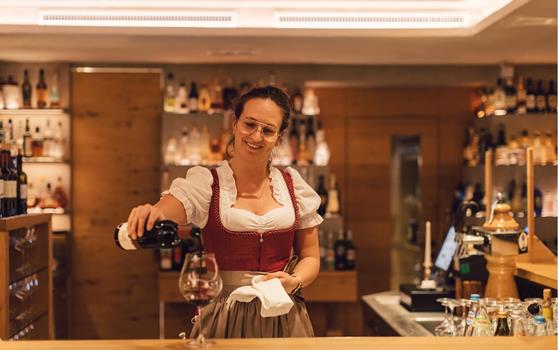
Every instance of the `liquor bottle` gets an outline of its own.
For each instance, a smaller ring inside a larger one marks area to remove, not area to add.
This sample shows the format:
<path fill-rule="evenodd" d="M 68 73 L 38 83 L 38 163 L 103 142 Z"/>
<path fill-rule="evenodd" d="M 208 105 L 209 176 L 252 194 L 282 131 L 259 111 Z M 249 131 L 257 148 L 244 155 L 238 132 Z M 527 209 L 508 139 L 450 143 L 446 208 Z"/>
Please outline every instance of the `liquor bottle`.
<path fill-rule="evenodd" d="M 214 79 L 214 82 L 210 85 L 210 89 L 211 109 L 215 112 L 219 112 L 223 111 L 223 96 L 222 87 L 218 79 Z"/>
<path fill-rule="evenodd" d="M 189 112 L 188 99 L 188 95 L 185 83 L 181 82 L 178 89 L 178 94 L 175 101 L 175 112 L 184 114 Z"/>
<path fill-rule="evenodd" d="M 18 179 L 17 188 L 17 213 L 21 215 L 27 213 L 27 177 L 26 173 L 22 169 L 23 158 L 20 151 L 18 151 L 17 158 L 17 175 Z"/>
<path fill-rule="evenodd" d="M 472 336 L 493 336 L 492 325 L 485 306 L 482 300 L 479 304 L 477 311 L 473 320 Z"/>
<path fill-rule="evenodd" d="M 224 110 L 228 110 L 233 108 L 233 104 L 234 98 L 235 100 L 238 95 L 238 91 L 234 86 L 233 80 L 229 77 L 226 82 L 226 84 L 222 91 L 223 98 L 223 106 Z"/>
<path fill-rule="evenodd" d="M 319 115 L 320 113 L 318 98 L 315 94 L 313 89 L 309 88 L 307 90 L 306 88 L 304 95 L 302 113 L 305 115 Z"/>
<path fill-rule="evenodd" d="M 198 110 L 205 113 L 209 112 L 211 107 L 211 97 L 209 91 L 209 90 L 206 84 L 202 84 L 200 88 L 198 103 Z"/>
<path fill-rule="evenodd" d="M 3 149 L 0 151 L 1 157 L 1 170 L 3 182 L 3 195 L 2 199 L 3 203 L 2 206 L 3 212 L 2 217 L 8 217 L 17 215 L 17 181 L 18 179 L 17 174 L 14 170 L 9 151 L 7 149 Z"/>
<path fill-rule="evenodd" d="M 12 75 L 8 75 L 8 78 L 6 82 L 3 86 L 4 104 L 5 109 L 19 109 L 22 104 L 20 97 L 20 92 L 19 87 L 17 82 Z"/>
<path fill-rule="evenodd" d="M 508 149 L 506 141 L 505 131 L 504 124 L 500 123 L 498 126 L 496 145 L 495 154 L 495 165 L 508 165 Z"/>
<path fill-rule="evenodd" d="M 328 193 L 325 186 L 325 179 L 324 175 L 320 175 L 318 179 L 318 182 L 317 193 L 320 197 L 321 201 L 319 206 L 317 212 L 319 215 L 324 216 L 326 212 L 327 204 Z"/>
<path fill-rule="evenodd" d="M 57 203 L 59 208 L 61 208 L 66 209 L 68 205 L 68 196 L 63 186 L 62 181 L 62 177 L 58 177 L 56 186 L 53 193 L 53 198 Z"/>
<path fill-rule="evenodd" d="M 334 244 L 335 262 L 335 270 L 344 270 L 346 267 L 346 251 L 344 235 L 342 230 L 339 230 L 338 234 L 338 238 L 335 242 Z"/>
<path fill-rule="evenodd" d="M 333 270 L 335 265 L 335 258 L 334 243 L 333 232 L 328 232 L 328 235 L 326 247 L 325 266 L 325 270 Z"/>
<path fill-rule="evenodd" d="M 354 270 L 356 266 L 356 249 L 355 245 L 353 241 L 352 232 L 351 230 L 347 230 L 346 233 L 345 247 L 346 257 L 345 266 L 347 270 Z"/>
<path fill-rule="evenodd" d="M 52 156 L 59 159 L 64 159 L 66 155 L 66 138 L 64 137 L 62 121 L 58 121 L 58 127 L 55 133 L 54 132 L 53 142 L 54 146 L 53 144 L 54 150 Z"/>
<path fill-rule="evenodd" d="M 60 96 L 58 86 L 58 77 L 57 72 L 53 73 L 51 82 L 48 96 L 49 96 L 50 109 L 51 108 L 60 108 Z"/>
<path fill-rule="evenodd" d="M 310 155 L 307 149 L 306 134 L 306 124 L 303 119 L 298 122 L 299 147 L 298 154 L 297 165 L 302 166 L 307 166 L 310 160 Z"/>
<path fill-rule="evenodd" d="M 526 162 L 526 158 L 527 148 L 531 146 L 531 142 L 527 129 L 523 129 L 519 140 L 519 146 L 520 148 L 518 152 L 518 164 L 523 166 Z"/>
<path fill-rule="evenodd" d="M 471 294 L 470 297 L 470 305 L 466 320 L 466 323 L 464 333 L 465 336 L 470 336 L 472 335 L 473 327 L 473 323 L 474 319 L 479 307 L 480 295 L 478 294 Z"/>
<path fill-rule="evenodd" d="M 316 134 L 316 149 L 314 155 L 314 164 L 318 166 L 327 166 L 329 162 L 330 156 L 330 151 L 327 143 L 325 139 L 325 132 L 322 127 L 321 121 L 318 117 L 317 122 L 317 126 L 318 128 Z"/>
<path fill-rule="evenodd" d="M 551 300 L 552 296 L 551 289 L 545 288 L 543 291 L 542 316 L 543 315 L 547 323 L 552 323 L 553 317 L 552 302 Z"/>
<path fill-rule="evenodd" d="M 291 121 L 291 127 L 289 135 L 289 142 L 290 144 L 293 161 L 294 164 L 296 164 L 299 158 L 299 154 L 300 134 L 299 136 L 297 125 L 298 121 L 295 117 Z"/>
<path fill-rule="evenodd" d="M 31 108 L 32 106 L 32 87 L 29 80 L 29 74 L 27 69 L 25 69 L 24 72 L 24 78 L 22 86 L 22 96 L 23 108 Z"/>
<path fill-rule="evenodd" d="M 114 234 L 114 239 L 117 246 L 124 250 L 150 249 L 163 248 L 170 248 L 178 246 L 183 241 L 184 252 L 193 252 L 203 250 L 201 235 L 201 231 L 196 228 L 192 228 L 191 237 L 185 239 L 181 239 L 178 233 L 178 224 L 170 220 L 156 221 L 151 230 L 144 229 L 144 235 L 134 240 L 128 234 L 127 227 L 127 223 L 119 224 L 116 228 Z"/>
<path fill-rule="evenodd" d="M 544 146 L 543 148 L 540 132 L 537 130 L 535 130 L 532 144 L 533 150 L 533 160 L 535 165 L 547 164 L 546 163 L 546 150 Z"/>
<path fill-rule="evenodd" d="M 330 184 L 328 193 L 328 197 L 326 211 L 326 216 L 334 216 L 338 215 L 340 211 L 339 194 L 336 179 L 334 174 L 330 174 Z"/>
<path fill-rule="evenodd" d="M 517 88 L 517 114 L 523 115 L 527 113 L 527 90 L 526 92 L 524 81 L 522 76 L 521 75 L 518 79 Z"/>
<path fill-rule="evenodd" d="M 553 164 L 557 161 L 556 145 L 554 143 L 552 139 L 552 134 L 550 130 L 546 130 L 545 137 L 543 142 L 543 146 L 545 149 L 548 163 Z"/>
<path fill-rule="evenodd" d="M 194 124 L 189 134 L 189 139 L 188 158 L 192 164 L 196 165 L 201 163 L 202 159 L 201 154 L 201 135 L 198 128 L 197 124 Z"/>
<path fill-rule="evenodd" d="M 508 319 L 507 312 L 502 310 L 498 312 L 498 317 L 496 329 L 494 336 L 510 336 L 510 329 L 508 325 Z"/>
<path fill-rule="evenodd" d="M 178 165 L 179 163 L 178 161 L 177 163 L 178 146 L 176 138 L 173 136 L 171 136 L 168 141 L 167 144 L 165 151 L 164 157 L 164 161 L 165 165 Z"/>
<path fill-rule="evenodd" d="M 316 149 L 316 134 L 314 130 L 314 121 L 312 117 L 308 117 L 307 120 L 306 133 L 305 138 L 306 146 L 306 150 L 308 153 L 308 161 L 311 163 L 315 162 L 314 161 L 314 157 Z"/>
<path fill-rule="evenodd" d="M 509 140 L 510 138 L 507 149 L 508 151 L 508 164 L 511 165 L 518 165 L 519 163 L 519 159 L 520 147 L 515 135 L 511 134 Z"/>
<path fill-rule="evenodd" d="M 477 118 L 481 119 L 487 116 L 487 107 L 488 97 L 486 92 L 486 88 L 481 88 L 477 89 L 476 93 L 479 98 L 479 103 L 475 110 L 475 114 Z"/>
<path fill-rule="evenodd" d="M 514 179 L 513 179 L 511 184 L 509 185 L 514 187 L 513 188 L 513 192 L 510 197 L 511 203 L 511 209 L 514 214 L 519 217 L 524 216 L 523 214 L 524 210 L 522 196 L 522 190 L 520 185 L 519 182 Z"/>
<path fill-rule="evenodd" d="M 291 97 L 291 99 L 293 104 L 293 108 L 294 112 L 298 114 L 302 113 L 303 101 L 303 96 L 299 89 L 297 87 Z"/>
<path fill-rule="evenodd" d="M 557 111 L 557 94 L 556 81 L 554 80 L 550 80 L 549 83 L 549 89 L 547 97 L 547 104 L 548 112 L 551 113 L 556 113 Z"/>
<path fill-rule="evenodd" d="M 174 81 L 174 74 L 170 72 L 167 75 L 165 91 L 164 102 L 164 111 L 167 112 L 175 112 L 177 108 Z"/>
<path fill-rule="evenodd" d="M 35 129 L 35 134 L 33 138 L 31 146 L 32 150 L 32 156 L 35 157 L 39 157 L 43 156 L 43 141 L 41 135 L 40 128 L 37 126 Z"/>
<path fill-rule="evenodd" d="M 52 131 L 50 127 L 50 121 L 48 118 L 46 122 L 46 127 L 44 132 L 43 143 L 43 156 L 49 157 L 53 157 L 55 153 L 55 149 L 54 140 L 52 135 Z"/>
<path fill-rule="evenodd" d="M 506 101 L 506 93 L 503 80 L 502 78 L 498 78 L 497 81 L 497 85 L 494 91 L 494 105 L 495 109 L 494 114 L 497 116 L 502 116 L 507 114 Z"/>
<path fill-rule="evenodd" d="M 188 131 L 186 127 L 183 127 L 181 133 L 176 160 L 175 161 L 176 164 L 181 165 L 188 165 L 190 164 L 189 153 L 189 143 L 190 143 L 188 135 Z"/>
<path fill-rule="evenodd" d="M 202 129 L 202 132 L 200 136 L 200 152 L 201 160 L 202 164 L 206 164 L 209 160 L 211 152 L 210 147 L 210 137 L 208 128 L 205 124 Z"/>
<path fill-rule="evenodd" d="M 10 152 L 13 158 L 17 155 L 18 151 L 18 147 L 17 140 L 14 133 L 14 127 L 12 119 L 8 119 L 8 125 L 7 142 L 9 146 Z"/>
<path fill-rule="evenodd" d="M 517 92 L 513 84 L 512 78 L 508 78 L 506 81 L 506 86 L 505 90 L 506 96 L 506 106 L 507 114 L 515 114 L 517 110 Z"/>
<path fill-rule="evenodd" d="M 46 108 L 47 106 L 48 88 L 46 82 L 45 83 L 44 70 L 40 68 L 39 73 L 39 78 L 38 82 L 36 86 L 37 94 L 37 108 Z"/>
<path fill-rule="evenodd" d="M 536 112 L 536 103 L 535 90 L 533 84 L 533 82 L 531 78 L 529 78 L 525 81 L 527 82 L 526 91 L 527 96 L 526 99 L 526 108 L 528 113 L 532 113 Z"/>
<path fill-rule="evenodd" d="M 546 113 L 547 109 L 547 97 L 545 92 L 543 88 L 543 84 L 542 80 L 538 80 L 537 84 L 537 88 L 535 94 L 536 112 L 541 113 Z"/>
<path fill-rule="evenodd" d="M 192 113 L 197 113 L 198 111 L 198 97 L 199 97 L 196 84 L 193 80 L 190 85 L 189 93 L 188 98 L 188 108 L 191 114 Z"/>
<path fill-rule="evenodd" d="M 490 87 L 486 87 L 484 90 L 484 94 L 486 94 L 487 99 L 486 103 L 485 110 L 486 117 L 490 117 L 494 116 L 495 108 L 495 98 L 494 89 Z"/>

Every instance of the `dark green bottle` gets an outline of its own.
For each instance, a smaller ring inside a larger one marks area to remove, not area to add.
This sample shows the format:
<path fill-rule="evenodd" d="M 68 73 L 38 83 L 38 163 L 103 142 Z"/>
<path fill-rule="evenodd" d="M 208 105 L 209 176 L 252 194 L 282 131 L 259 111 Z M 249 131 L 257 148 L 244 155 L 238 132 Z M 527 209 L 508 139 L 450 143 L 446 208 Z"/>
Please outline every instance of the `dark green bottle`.
<path fill-rule="evenodd" d="M 494 335 L 497 336 L 510 336 L 510 330 L 508 324 L 508 320 L 507 313 L 504 311 L 499 311 L 498 314 L 498 318 L 497 327 Z"/>

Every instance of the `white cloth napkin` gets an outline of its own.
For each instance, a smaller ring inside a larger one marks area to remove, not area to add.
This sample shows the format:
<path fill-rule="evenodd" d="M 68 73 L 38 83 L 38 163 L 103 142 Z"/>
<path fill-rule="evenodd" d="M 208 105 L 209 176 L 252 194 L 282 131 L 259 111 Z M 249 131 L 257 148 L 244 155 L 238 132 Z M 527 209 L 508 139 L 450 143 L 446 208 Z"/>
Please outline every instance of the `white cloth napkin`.
<path fill-rule="evenodd" d="M 262 281 L 263 276 L 254 276 L 251 281 L 251 285 L 240 287 L 231 292 L 227 300 L 227 304 L 234 301 L 243 302 L 249 302 L 255 298 L 259 298 L 261 302 L 261 317 L 273 317 L 287 314 L 290 310 L 294 303 L 286 292 L 278 278 L 274 278 L 266 281 Z"/>

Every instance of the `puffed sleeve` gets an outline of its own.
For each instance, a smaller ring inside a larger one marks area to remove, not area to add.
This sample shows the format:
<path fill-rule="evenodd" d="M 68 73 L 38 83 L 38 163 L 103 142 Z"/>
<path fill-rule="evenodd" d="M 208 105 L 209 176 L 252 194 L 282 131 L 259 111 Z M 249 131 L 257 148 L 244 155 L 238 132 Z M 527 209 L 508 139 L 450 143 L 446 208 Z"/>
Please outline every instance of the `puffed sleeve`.
<path fill-rule="evenodd" d="M 321 202 L 320 196 L 309 186 L 295 169 L 289 167 L 286 170 L 292 177 L 295 195 L 299 208 L 299 221 L 297 229 L 301 229 L 313 227 L 319 225 L 324 219 L 316 212 Z"/>
<path fill-rule="evenodd" d="M 163 195 L 170 194 L 180 201 L 183 205 L 187 216 L 188 222 L 201 228 L 205 227 L 207 223 L 210 204 L 212 193 L 212 188 L 213 178 L 209 169 L 203 167 L 197 166 L 188 170 L 185 178 L 178 178 L 174 179 L 169 189 L 161 194 Z"/>

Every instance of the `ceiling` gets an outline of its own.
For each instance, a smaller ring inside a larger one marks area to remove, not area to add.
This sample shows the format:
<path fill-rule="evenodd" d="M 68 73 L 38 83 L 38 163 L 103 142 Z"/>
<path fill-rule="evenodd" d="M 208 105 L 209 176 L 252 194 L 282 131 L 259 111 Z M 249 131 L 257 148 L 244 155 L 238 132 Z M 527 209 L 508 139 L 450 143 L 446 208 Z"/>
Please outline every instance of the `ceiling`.
<path fill-rule="evenodd" d="M 128 29 L 21 26 L 3 26 L 0 30 L 0 60 L 40 62 L 48 61 L 126 63 L 234 63 L 385 64 L 389 65 L 410 64 L 497 64 L 502 62 L 536 64 L 555 64 L 557 55 L 556 0 L 532 0 L 474 36 L 439 36 L 417 37 L 404 30 L 394 31 L 368 31 L 364 30 L 346 31 L 321 30 L 223 29 L 154 29 L 132 30 Z"/>

